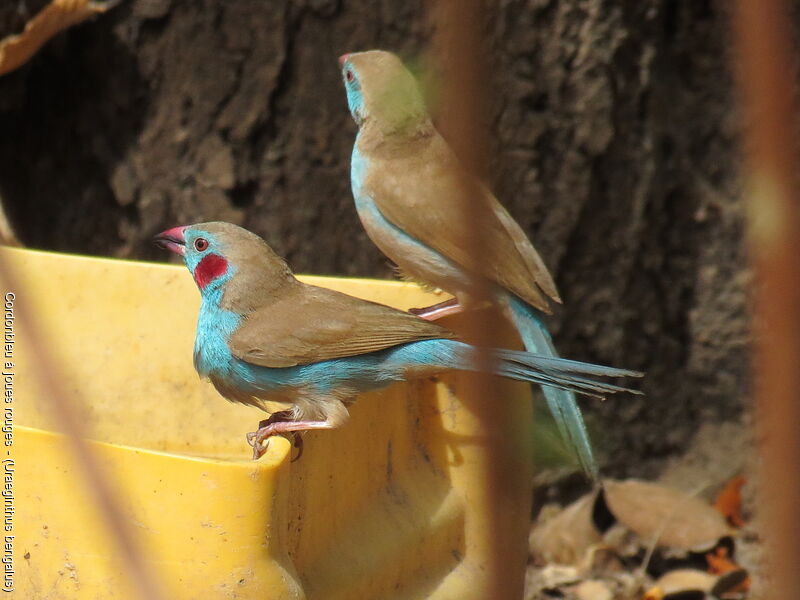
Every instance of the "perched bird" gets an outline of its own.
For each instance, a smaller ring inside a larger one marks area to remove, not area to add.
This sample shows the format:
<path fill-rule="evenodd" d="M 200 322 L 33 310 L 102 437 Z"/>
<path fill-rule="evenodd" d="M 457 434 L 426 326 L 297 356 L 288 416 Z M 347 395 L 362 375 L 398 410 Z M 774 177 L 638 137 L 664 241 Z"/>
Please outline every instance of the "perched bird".
<path fill-rule="evenodd" d="M 358 394 L 411 378 L 424 377 L 450 369 L 475 370 L 476 348 L 454 339 L 451 331 L 412 314 L 298 281 L 285 263 L 259 236 L 230 223 L 212 222 L 168 229 L 154 238 L 159 246 L 182 255 L 201 293 L 202 300 L 198 320 L 194 352 L 194 366 L 226 399 L 264 408 L 264 401 L 283 403 L 288 407 L 260 423 L 258 431 L 247 435 L 256 459 L 265 452 L 265 441 L 272 435 L 338 427 L 348 419 L 348 406 Z M 493 373 L 515 379 L 567 389 L 590 395 L 618 392 L 626 388 L 593 379 L 599 376 L 637 376 L 634 372 L 499 348 L 493 351 L 496 361 Z"/>
<path fill-rule="evenodd" d="M 551 312 L 549 301 L 561 303 L 553 278 L 522 229 L 486 187 L 467 173 L 432 123 L 415 78 L 394 54 L 376 50 L 343 55 L 339 58 L 350 111 L 359 129 L 351 156 L 351 184 L 357 212 L 370 238 L 409 278 L 450 292 L 455 299 L 414 312 L 430 320 L 457 312 L 470 303 L 469 293 L 478 277 L 490 289 L 495 301 L 516 327 L 527 351 L 558 357 L 543 317 Z M 571 390 L 546 387 L 543 392 L 562 436 L 573 447 L 585 472 L 595 480 L 598 470 L 579 407 Z M 478 195 L 472 205 L 485 236 L 482 260 L 476 264 L 469 250 L 470 224 L 465 221 L 460 201 L 464 182 Z"/>

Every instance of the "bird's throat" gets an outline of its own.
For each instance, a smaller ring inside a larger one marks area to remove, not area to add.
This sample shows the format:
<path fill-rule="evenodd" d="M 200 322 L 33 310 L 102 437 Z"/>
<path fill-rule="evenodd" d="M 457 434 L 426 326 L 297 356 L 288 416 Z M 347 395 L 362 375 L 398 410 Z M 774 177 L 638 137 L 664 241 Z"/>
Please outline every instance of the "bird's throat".
<path fill-rule="evenodd" d="M 198 286 L 201 290 L 205 289 L 207 285 L 217 278 L 225 274 L 228 269 L 228 262 L 222 257 L 216 254 L 209 254 L 200 261 L 195 268 L 193 275 Z"/>

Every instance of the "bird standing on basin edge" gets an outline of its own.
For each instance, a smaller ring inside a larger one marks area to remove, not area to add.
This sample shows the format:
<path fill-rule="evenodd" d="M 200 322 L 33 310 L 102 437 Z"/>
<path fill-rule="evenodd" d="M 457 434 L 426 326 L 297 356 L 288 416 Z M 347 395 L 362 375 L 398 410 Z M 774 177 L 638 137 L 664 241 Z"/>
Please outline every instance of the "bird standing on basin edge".
<path fill-rule="evenodd" d="M 387 386 L 393 382 L 432 375 L 450 369 L 475 370 L 475 347 L 453 339 L 454 334 L 441 326 L 406 312 L 298 281 L 283 260 L 258 236 L 230 223 L 216 222 L 172 228 L 155 237 L 157 245 L 182 255 L 200 291 L 202 299 L 194 349 L 194 365 L 200 376 L 208 378 L 224 398 L 263 408 L 263 401 L 283 402 L 288 409 L 271 414 L 248 439 L 258 459 L 265 450 L 265 440 L 276 434 L 335 428 L 348 420 L 348 406 L 357 394 Z M 622 391 L 626 388 L 592 379 L 599 376 L 638 376 L 639 373 L 517 351 L 497 349 L 492 351 L 495 359 L 494 373 L 514 379 L 558 387 L 592 395 Z"/>
<path fill-rule="evenodd" d="M 557 353 L 542 317 L 551 312 L 548 301 L 561 302 L 553 278 L 522 229 L 486 187 L 467 173 L 431 121 L 415 78 L 393 53 L 374 50 L 339 57 L 349 108 L 359 129 L 352 152 L 351 183 L 357 212 L 370 238 L 409 278 L 443 289 L 456 298 L 415 313 L 430 319 L 457 312 L 470 303 L 469 292 L 478 277 L 488 285 L 498 305 L 513 323 L 528 351 L 556 357 Z M 596 480 L 598 471 L 583 419 L 573 391 L 546 386 L 543 392 L 562 437 L 571 444 L 585 472 Z M 480 199 L 472 205 L 484 230 L 484 259 L 476 265 L 469 250 L 470 224 L 465 221 L 460 199 L 462 183 L 468 182 Z"/>

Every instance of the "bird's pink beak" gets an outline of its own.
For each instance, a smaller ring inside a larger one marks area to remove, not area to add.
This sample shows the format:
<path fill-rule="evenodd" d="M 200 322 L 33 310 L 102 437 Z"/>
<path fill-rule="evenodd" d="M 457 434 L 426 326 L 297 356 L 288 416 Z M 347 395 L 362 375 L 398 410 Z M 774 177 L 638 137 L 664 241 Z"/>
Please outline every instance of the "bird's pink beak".
<path fill-rule="evenodd" d="M 338 59 L 340 66 L 344 66 L 344 64 L 348 59 L 351 55 L 351 53 L 346 53 L 341 55 Z"/>
<path fill-rule="evenodd" d="M 153 238 L 154 243 L 160 248 L 169 250 L 183 256 L 185 253 L 185 237 L 184 233 L 188 226 L 178 226 L 162 232 Z"/>

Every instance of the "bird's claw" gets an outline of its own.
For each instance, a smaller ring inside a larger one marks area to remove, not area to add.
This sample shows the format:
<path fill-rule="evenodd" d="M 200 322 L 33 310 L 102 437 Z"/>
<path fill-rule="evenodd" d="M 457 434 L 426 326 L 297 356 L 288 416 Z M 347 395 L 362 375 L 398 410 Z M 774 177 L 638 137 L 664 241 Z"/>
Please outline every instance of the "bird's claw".
<path fill-rule="evenodd" d="M 269 441 L 273 434 L 269 431 L 261 431 L 267 428 L 261 428 L 255 432 L 250 432 L 245 435 L 248 443 L 253 449 L 253 460 L 257 460 L 263 456 L 267 451 L 269 447 Z M 291 432 L 293 437 L 293 447 L 298 450 L 297 454 L 291 459 L 291 463 L 296 461 L 303 455 L 303 441 L 301 435 L 297 432 Z"/>
<path fill-rule="evenodd" d="M 269 445 L 269 438 L 265 439 L 253 444 L 253 460 L 257 460 L 267 452 Z"/>
<path fill-rule="evenodd" d="M 246 436 L 247 443 L 253 448 L 253 460 L 257 460 L 267 452 L 269 445 L 269 438 L 275 434 L 273 425 L 280 422 L 291 420 L 292 414 L 290 410 L 274 412 L 266 419 L 259 422 L 257 431 L 247 433 Z M 302 438 L 298 432 L 291 432 L 293 436 L 293 446 L 298 449 L 297 455 L 291 459 L 291 462 L 298 460 L 303 452 L 303 445 Z"/>

